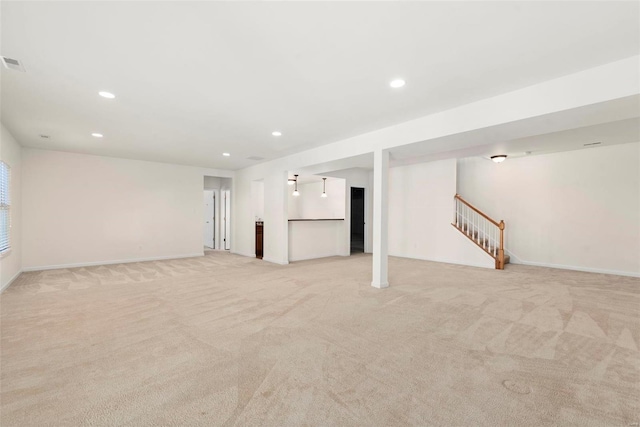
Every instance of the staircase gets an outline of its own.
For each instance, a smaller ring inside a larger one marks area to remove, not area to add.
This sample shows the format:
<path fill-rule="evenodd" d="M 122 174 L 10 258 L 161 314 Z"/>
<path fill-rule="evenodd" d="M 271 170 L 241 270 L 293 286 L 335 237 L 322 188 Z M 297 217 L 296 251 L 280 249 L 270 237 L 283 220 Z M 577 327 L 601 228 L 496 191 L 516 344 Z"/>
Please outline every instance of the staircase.
<path fill-rule="evenodd" d="M 454 220 L 452 225 L 495 260 L 495 268 L 500 270 L 504 269 L 505 264 L 509 263 L 510 257 L 505 255 L 504 246 L 504 233 L 505 225 L 504 221 L 497 222 L 488 216 L 456 194 L 454 197 Z"/>

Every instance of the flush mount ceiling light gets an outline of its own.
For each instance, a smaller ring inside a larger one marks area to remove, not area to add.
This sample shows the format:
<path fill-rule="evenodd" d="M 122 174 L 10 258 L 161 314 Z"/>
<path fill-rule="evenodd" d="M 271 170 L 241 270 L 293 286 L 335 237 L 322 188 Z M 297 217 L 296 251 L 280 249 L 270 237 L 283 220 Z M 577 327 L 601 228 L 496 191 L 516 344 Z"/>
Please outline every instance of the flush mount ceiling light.
<path fill-rule="evenodd" d="M 91 135 L 94 137 L 98 138 L 102 138 L 103 136 L 103 134 L 99 133 L 92 133 Z"/>
<path fill-rule="evenodd" d="M 226 152 L 225 152 L 221 154 L 224 155 L 222 156 L 229 157 L 230 155 L 230 153 Z"/>
<path fill-rule="evenodd" d="M 300 195 L 299 190 L 298 192 L 297 185 L 298 175 L 296 174 L 294 174 L 294 190 L 292 194 L 292 195 L 296 197 Z"/>
<path fill-rule="evenodd" d="M 321 195 L 322 198 L 326 198 L 327 197 L 326 190 L 326 179 L 328 178 L 322 178 L 323 180 L 323 193 Z"/>
<path fill-rule="evenodd" d="M 99 95 L 105 98 L 111 99 L 115 98 L 115 95 L 112 93 L 105 91 L 98 91 Z"/>
<path fill-rule="evenodd" d="M 507 159 L 507 155 L 501 154 L 503 155 L 495 155 L 490 157 L 491 160 L 496 163 L 500 163 Z"/>
<path fill-rule="evenodd" d="M 273 134 L 272 135 L 277 137 L 282 136 L 282 133 L 279 131 L 275 131 L 271 133 Z"/>
<path fill-rule="evenodd" d="M 400 88 L 404 86 L 406 82 L 402 79 L 394 79 L 389 83 L 390 87 L 395 88 Z"/>

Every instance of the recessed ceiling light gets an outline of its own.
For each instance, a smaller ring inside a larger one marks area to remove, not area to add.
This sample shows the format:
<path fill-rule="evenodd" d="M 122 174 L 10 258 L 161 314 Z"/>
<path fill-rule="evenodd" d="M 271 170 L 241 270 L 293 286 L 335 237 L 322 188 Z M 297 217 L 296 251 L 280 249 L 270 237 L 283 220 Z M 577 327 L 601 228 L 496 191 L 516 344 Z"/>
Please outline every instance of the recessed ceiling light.
<path fill-rule="evenodd" d="M 104 91 L 100 91 L 99 94 L 101 96 L 105 98 L 111 99 L 115 98 L 115 95 L 109 92 Z"/>
<path fill-rule="evenodd" d="M 226 153 L 222 153 L 223 156 L 228 157 L 230 156 L 230 153 L 224 152 Z"/>
<path fill-rule="evenodd" d="M 94 137 L 98 138 L 102 138 L 103 136 L 103 134 L 99 133 L 92 133 L 91 135 Z"/>
<path fill-rule="evenodd" d="M 496 163 L 500 163 L 507 159 L 507 155 L 495 155 L 490 157 L 491 160 Z"/>
<path fill-rule="evenodd" d="M 405 85 L 405 81 L 402 79 L 394 79 L 389 83 L 390 87 L 395 88 L 400 88 L 404 86 Z"/>
<path fill-rule="evenodd" d="M 279 131 L 276 131 L 272 132 L 272 135 L 278 137 L 276 136 L 280 136 L 283 134 Z"/>

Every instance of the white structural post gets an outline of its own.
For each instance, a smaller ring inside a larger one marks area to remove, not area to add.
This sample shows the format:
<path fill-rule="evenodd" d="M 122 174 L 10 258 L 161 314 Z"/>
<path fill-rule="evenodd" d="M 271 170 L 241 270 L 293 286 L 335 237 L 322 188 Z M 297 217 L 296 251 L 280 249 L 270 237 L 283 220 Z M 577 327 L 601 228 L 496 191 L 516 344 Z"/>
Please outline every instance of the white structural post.
<path fill-rule="evenodd" d="M 389 286 L 388 279 L 388 184 L 389 162 L 389 152 L 385 150 L 379 149 L 374 152 L 374 171 L 373 194 L 373 272 L 372 286 L 378 288 L 385 288 Z"/>

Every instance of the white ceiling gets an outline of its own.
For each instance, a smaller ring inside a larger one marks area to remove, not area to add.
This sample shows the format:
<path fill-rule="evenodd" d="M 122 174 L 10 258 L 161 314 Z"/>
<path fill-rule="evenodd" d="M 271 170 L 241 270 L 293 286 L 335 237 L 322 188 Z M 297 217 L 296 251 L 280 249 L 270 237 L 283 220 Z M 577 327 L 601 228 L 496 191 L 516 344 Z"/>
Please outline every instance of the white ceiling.
<path fill-rule="evenodd" d="M 449 158 L 459 158 L 475 156 L 487 157 L 496 154 L 506 154 L 512 157 L 530 150 L 534 155 L 555 152 L 585 149 L 584 144 L 601 141 L 603 145 L 612 145 L 640 141 L 640 96 L 635 95 L 615 100 L 510 123 L 401 146 L 391 149 L 391 167 Z"/>
<path fill-rule="evenodd" d="M 323 176 L 315 175 L 299 175 L 298 178 L 298 184 L 301 185 L 317 183 L 321 183 L 323 179 L 323 178 Z M 327 178 L 327 181 L 334 181 L 339 180 L 344 181 L 344 179 L 326 176 L 324 176 L 324 178 Z M 290 178 L 293 178 L 293 175 L 291 175 Z"/>
<path fill-rule="evenodd" d="M 156 2 L 1 2 L 1 54 L 22 61 L 28 73 L 1 69 L 1 120 L 24 146 L 237 170 L 257 162 L 245 159 L 255 155 L 270 159 L 432 113 L 598 65 L 639 54 L 639 2 Z M 390 89 L 387 82 L 400 75 L 408 84 L 400 90 Z M 99 90 L 112 91 L 118 98 L 109 101 L 96 95 Z M 91 137 L 92 131 L 104 133 L 102 140 Z M 283 137 L 271 137 L 273 130 L 282 130 Z"/>

